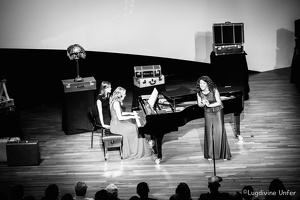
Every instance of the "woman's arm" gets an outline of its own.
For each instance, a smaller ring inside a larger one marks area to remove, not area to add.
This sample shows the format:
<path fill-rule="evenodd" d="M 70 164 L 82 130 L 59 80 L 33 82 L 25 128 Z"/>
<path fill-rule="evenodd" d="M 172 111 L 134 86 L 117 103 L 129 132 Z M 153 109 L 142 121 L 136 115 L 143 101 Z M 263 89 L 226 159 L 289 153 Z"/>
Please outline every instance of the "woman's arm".
<path fill-rule="evenodd" d="M 125 120 L 139 118 L 138 116 L 132 113 L 129 114 L 131 115 L 124 116 L 123 113 L 130 113 L 128 112 L 122 112 L 120 104 L 118 101 L 115 101 L 113 104 L 113 106 L 116 112 L 116 114 L 119 120 Z"/>
<path fill-rule="evenodd" d="M 202 100 L 198 92 L 197 94 L 197 103 L 199 107 L 203 107 L 206 105 L 204 104 L 203 104 Z"/>
<path fill-rule="evenodd" d="M 134 115 L 134 113 L 132 112 L 122 112 L 122 115 Z"/>
<path fill-rule="evenodd" d="M 216 102 L 210 104 L 208 103 L 205 105 L 208 107 L 214 107 L 222 105 L 222 104 L 219 91 L 216 89 L 215 88 L 214 93 L 216 101 Z"/>
<path fill-rule="evenodd" d="M 104 122 L 102 110 L 102 102 L 98 99 L 96 103 L 97 103 L 98 112 L 100 121 L 100 124 L 103 126 L 101 127 L 108 128 L 111 126 L 104 124 Z"/>

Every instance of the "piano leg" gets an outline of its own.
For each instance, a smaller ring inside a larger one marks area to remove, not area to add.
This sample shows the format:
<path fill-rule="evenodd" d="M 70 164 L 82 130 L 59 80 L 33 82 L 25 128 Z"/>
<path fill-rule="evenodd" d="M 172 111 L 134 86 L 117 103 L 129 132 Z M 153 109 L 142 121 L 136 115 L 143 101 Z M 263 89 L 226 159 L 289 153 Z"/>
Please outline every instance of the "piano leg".
<path fill-rule="evenodd" d="M 155 136 L 155 146 L 157 153 L 157 159 L 156 157 L 155 162 L 156 164 L 160 164 L 160 163 L 162 159 L 162 144 L 163 134 L 157 134 L 157 136 Z"/>
<path fill-rule="evenodd" d="M 156 139 L 156 146 L 157 154 L 157 158 L 160 158 L 161 160 L 162 156 L 162 142 L 163 136 L 157 136 Z"/>
<path fill-rule="evenodd" d="M 244 139 L 243 138 L 240 134 L 240 113 L 234 113 L 234 121 L 235 133 L 235 137 L 239 139 L 240 140 Z"/>

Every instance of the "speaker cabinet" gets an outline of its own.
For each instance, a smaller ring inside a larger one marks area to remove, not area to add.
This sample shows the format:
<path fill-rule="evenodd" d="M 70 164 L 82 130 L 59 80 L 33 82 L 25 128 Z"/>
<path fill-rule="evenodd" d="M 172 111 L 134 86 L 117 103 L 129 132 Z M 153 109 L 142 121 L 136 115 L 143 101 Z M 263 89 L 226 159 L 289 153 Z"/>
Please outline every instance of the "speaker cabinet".
<path fill-rule="evenodd" d="M 40 158 L 39 143 L 38 141 L 21 141 L 18 143 L 7 143 L 6 146 L 7 158 L 7 162 L 8 166 L 24 166 L 35 165 L 39 165 L 41 160 Z"/>

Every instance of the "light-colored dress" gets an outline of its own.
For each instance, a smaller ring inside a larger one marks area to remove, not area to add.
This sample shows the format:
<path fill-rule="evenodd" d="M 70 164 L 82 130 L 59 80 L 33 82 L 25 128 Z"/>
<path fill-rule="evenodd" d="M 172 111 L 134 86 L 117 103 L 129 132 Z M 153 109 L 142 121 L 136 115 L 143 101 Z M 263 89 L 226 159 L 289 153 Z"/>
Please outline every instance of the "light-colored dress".
<path fill-rule="evenodd" d="M 117 116 L 116 111 L 113 106 L 114 102 L 112 102 L 110 110 L 111 111 L 111 115 L 110 130 L 112 133 L 119 134 L 123 136 L 123 158 L 126 159 L 135 159 L 144 157 L 149 156 L 151 155 L 151 151 L 149 147 L 145 138 L 138 138 L 138 130 L 137 125 L 127 120 L 119 120 Z M 121 108 L 120 102 L 116 101 L 117 102 Z"/>

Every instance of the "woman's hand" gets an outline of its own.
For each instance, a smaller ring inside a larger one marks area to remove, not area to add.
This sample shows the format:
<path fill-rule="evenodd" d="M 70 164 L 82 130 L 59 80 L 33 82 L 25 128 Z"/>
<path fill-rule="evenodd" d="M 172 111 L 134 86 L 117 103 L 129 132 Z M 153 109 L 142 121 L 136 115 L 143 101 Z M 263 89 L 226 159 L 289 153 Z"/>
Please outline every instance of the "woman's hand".
<path fill-rule="evenodd" d="M 208 107 L 209 105 L 209 101 L 205 99 L 206 100 L 202 100 L 202 104 L 203 104 Z"/>
<path fill-rule="evenodd" d="M 104 123 L 103 128 L 108 129 L 111 127 L 109 125 L 105 125 Z"/>
<path fill-rule="evenodd" d="M 133 118 L 135 119 L 139 119 L 140 117 L 139 118 L 138 113 L 134 112 L 133 113 Z"/>

